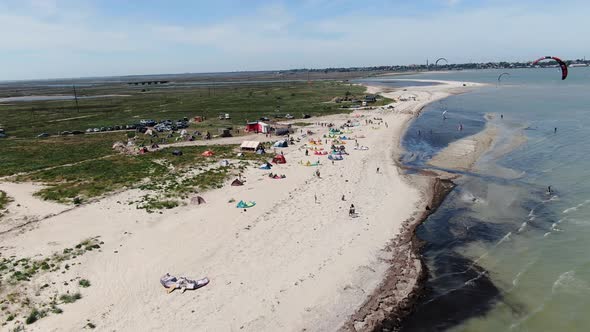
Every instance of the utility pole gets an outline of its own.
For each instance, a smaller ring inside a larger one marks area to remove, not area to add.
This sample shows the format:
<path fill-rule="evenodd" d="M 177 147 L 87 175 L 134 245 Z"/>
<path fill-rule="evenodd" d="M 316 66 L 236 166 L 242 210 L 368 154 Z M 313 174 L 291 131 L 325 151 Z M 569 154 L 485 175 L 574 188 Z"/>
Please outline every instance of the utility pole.
<path fill-rule="evenodd" d="M 79 112 L 79 106 L 78 101 L 76 88 L 74 83 L 73 87 L 75 100 L 75 101 L 77 112 L 78 114 Z"/>

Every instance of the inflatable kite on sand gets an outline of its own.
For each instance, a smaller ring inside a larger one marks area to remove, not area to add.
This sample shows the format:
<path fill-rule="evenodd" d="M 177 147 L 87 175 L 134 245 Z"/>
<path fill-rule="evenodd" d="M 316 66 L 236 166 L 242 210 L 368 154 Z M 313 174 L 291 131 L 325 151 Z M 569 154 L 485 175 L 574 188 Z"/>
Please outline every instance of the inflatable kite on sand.
<path fill-rule="evenodd" d="M 203 287 L 209 283 L 209 279 L 205 277 L 201 279 L 196 280 L 192 280 L 185 277 L 176 278 L 175 276 L 171 276 L 168 272 L 160 278 L 160 282 L 167 290 L 169 294 L 176 289 L 181 289 L 184 294 L 184 290 L 195 290 L 199 288 Z"/>
<path fill-rule="evenodd" d="M 319 162 L 313 163 L 312 163 L 309 161 L 305 162 L 307 163 L 300 163 L 304 166 L 319 166 Z"/>
<path fill-rule="evenodd" d="M 246 202 L 240 200 L 236 207 L 239 208 L 250 208 L 256 205 L 256 203 L 252 201 Z"/>

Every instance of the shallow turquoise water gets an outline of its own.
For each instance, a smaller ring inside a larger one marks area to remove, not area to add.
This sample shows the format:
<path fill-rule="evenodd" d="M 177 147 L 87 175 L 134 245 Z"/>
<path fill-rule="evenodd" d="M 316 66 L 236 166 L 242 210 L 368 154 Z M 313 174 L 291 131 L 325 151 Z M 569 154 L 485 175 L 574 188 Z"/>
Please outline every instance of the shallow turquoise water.
<path fill-rule="evenodd" d="M 409 164 L 418 165 L 449 142 L 460 137 L 455 128 L 456 123 L 462 122 L 468 134 L 482 129 L 485 114 L 496 114 L 493 122 L 501 128 L 498 143 L 479 162 L 474 172 L 463 177 L 438 211 L 419 228 L 418 235 L 427 242 L 423 252 L 430 270 L 428 293 L 403 327 L 408 331 L 452 330 L 457 331 L 586 331 L 590 329 L 590 122 L 590 68 L 571 68 L 568 80 L 561 81 L 558 69 L 530 69 L 508 70 L 511 75 L 497 85 L 497 76 L 506 70 L 469 71 L 405 76 L 411 78 L 484 82 L 492 85 L 469 93 L 451 97 L 429 106 L 424 113 L 410 128 L 403 141 L 406 148 L 414 158 L 408 160 Z M 525 136 L 527 142 L 510 151 L 514 137 Z M 441 112 L 447 109 L 448 120 L 442 120 Z M 549 185 L 553 193 L 546 193 Z"/>

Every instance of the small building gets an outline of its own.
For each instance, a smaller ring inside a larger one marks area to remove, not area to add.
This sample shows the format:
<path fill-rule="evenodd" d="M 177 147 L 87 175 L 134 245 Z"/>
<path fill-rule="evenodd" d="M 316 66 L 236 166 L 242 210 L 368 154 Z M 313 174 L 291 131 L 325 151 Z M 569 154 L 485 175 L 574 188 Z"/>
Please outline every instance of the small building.
<path fill-rule="evenodd" d="M 240 145 L 240 149 L 243 151 L 254 151 L 254 152 L 261 148 L 261 143 L 257 141 L 245 141 Z"/>
<path fill-rule="evenodd" d="M 265 134 L 270 132 L 270 125 L 266 123 L 260 121 L 257 121 L 253 122 L 249 122 L 246 124 L 245 131 L 250 132 L 261 133 L 265 133 Z"/>

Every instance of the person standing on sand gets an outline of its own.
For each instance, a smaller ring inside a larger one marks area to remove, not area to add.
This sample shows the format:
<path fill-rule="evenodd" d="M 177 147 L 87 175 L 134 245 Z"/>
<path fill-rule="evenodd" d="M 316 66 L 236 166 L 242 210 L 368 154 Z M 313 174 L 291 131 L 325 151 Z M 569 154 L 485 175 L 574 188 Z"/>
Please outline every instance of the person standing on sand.
<path fill-rule="evenodd" d="M 318 195 L 314 194 L 314 200 L 316 204 L 318 203 L 317 196 Z"/>
<path fill-rule="evenodd" d="M 380 171 L 380 167 L 377 167 L 376 171 L 377 175 Z"/>
<path fill-rule="evenodd" d="M 351 204 L 350 208 L 349 209 L 349 216 L 354 216 L 355 214 L 355 208 L 354 204 Z"/>

